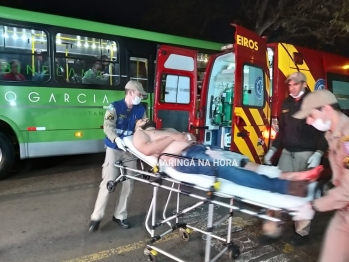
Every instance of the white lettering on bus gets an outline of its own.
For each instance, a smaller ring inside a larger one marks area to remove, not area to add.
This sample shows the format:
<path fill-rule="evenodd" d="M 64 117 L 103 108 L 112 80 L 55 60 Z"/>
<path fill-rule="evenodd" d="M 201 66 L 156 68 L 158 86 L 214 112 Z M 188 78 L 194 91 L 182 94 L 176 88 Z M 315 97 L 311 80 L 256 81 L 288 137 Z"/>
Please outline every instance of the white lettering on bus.
<path fill-rule="evenodd" d="M 56 103 L 55 97 L 53 93 L 52 92 L 49 100 L 49 102 L 50 104 L 52 97 L 55 103 Z"/>
<path fill-rule="evenodd" d="M 80 96 L 85 96 L 86 99 L 86 96 L 85 94 L 79 94 L 77 97 L 78 102 L 81 103 L 86 103 L 86 100 L 84 102 L 80 101 Z"/>
<path fill-rule="evenodd" d="M 5 100 L 9 102 L 15 102 L 17 97 L 15 93 L 11 91 L 9 91 L 5 93 Z M 8 95 L 11 94 L 13 95 L 13 99 L 8 98 Z"/>
<path fill-rule="evenodd" d="M 89 95 L 87 94 L 81 93 L 73 97 L 75 101 L 70 101 L 70 94 L 66 93 L 63 93 L 63 98 L 62 96 L 54 93 L 50 93 L 48 98 L 46 95 L 44 101 L 46 101 L 49 103 L 57 103 L 62 102 L 67 103 L 76 102 L 80 104 L 88 103 L 89 102 L 95 104 L 97 103 L 110 104 L 107 95 L 103 95 L 103 101 L 100 100 L 102 100 L 102 96 L 98 97 L 98 95 L 94 94 Z M 39 92 L 29 92 L 27 96 L 28 101 L 32 103 L 36 103 L 40 101 L 43 101 L 42 96 Z M 4 100 L 10 103 L 16 102 L 17 100 L 17 95 L 15 92 L 11 91 L 7 91 L 3 96 Z M 1 100 L 0 98 L 0 102 L 1 104 Z"/>
<path fill-rule="evenodd" d="M 29 101 L 34 102 L 34 103 L 39 101 L 40 99 L 39 94 L 36 92 L 32 92 L 28 94 L 28 97 Z M 32 94 L 34 94 L 37 96 L 32 96 Z"/>
<path fill-rule="evenodd" d="M 65 93 L 64 94 L 64 102 L 69 102 L 69 94 Z"/>
<path fill-rule="evenodd" d="M 108 100 L 106 95 L 105 94 L 103 101 L 104 104 L 106 99 L 106 103 L 110 104 L 109 103 Z"/>

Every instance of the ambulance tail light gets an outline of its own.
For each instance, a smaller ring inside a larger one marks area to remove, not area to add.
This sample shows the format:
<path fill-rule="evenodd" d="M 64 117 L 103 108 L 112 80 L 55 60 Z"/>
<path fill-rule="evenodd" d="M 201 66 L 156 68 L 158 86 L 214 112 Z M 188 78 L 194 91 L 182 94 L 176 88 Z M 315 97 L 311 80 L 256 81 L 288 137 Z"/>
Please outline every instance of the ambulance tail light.
<path fill-rule="evenodd" d="M 274 129 L 272 128 L 270 129 L 264 130 L 262 133 L 264 139 L 269 139 L 274 140 L 276 136 L 276 133 Z"/>

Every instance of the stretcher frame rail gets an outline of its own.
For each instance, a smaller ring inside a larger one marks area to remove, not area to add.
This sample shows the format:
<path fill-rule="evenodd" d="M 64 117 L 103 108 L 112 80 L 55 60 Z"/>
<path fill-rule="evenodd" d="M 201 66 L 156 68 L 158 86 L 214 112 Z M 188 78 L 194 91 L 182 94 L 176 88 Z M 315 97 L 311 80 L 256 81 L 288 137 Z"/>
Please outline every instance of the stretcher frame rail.
<path fill-rule="evenodd" d="M 179 258 L 153 245 L 167 235 L 177 230 L 180 236 L 183 241 L 189 241 L 190 235 L 193 231 L 199 232 L 207 236 L 205 251 L 205 262 L 215 261 L 225 253 L 228 252 L 229 257 L 235 259 L 239 257 L 240 253 L 240 248 L 231 241 L 232 219 L 235 210 L 243 213 L 281 224 L 284 223 L 288 215 L 294 215 L 294 212 L 288 210 L 267 205 L 235 196 L 217 192 L 216 188 L 213 184 L 210 189 L 187 183 L 173 179 L 165 173 L 159 170 L 160 157 L 165 156 L 169 156 L 177 158 L 189 158 L 171 154 L 164 153 L 158 156 L 157 165 L 152 167 L 149 171 L 145 171 L 143 160 L 136 157 L 123 160 L 115 163 L 114 166 L 120 169 L 120 176 L 115 179 L 108 182 L 107 185 L 108 192 L 114 192 L 118 183 L 127 179 L 131 179 L 154 186 L 152 200 L 147 213 L 145 223 L 145 227 L 151 237 L 144 250 L 144 254 L 148 257 L 148 261 L 156 261 L 158 252 L 176 261 L 184 261 Z M 206 204 L 208 204 L 207 230 L 203 230 L 179 221 L 180 217 L 196 208 Z M 169 195 L 164 208 L 162 220 L 156 222 L 156 210 L 158 189 L 161 188 L 169 191 Z M 213 205 L 221 206 L 229 209 L 229 213 L 213 224 Z M 213 259 L 210 259 L 212 237 L 222 241 L 224 246 L 223 250 L 216 255 Z M 228 218 L 228 230 L 226 238 L 214 235 L 212 230 Z M 184 195 L 199 200 L 196 204 L 181 210 L 179 206 L 180 195 Z M 177 193 L 177 205 L 175 214 L 166 218 L 166 212 L 172 193 Z M 125 162 L 137 160 L 136 159 L 140 160 L 142 170 L 134 169 L 123 165 Z M 281 211 L 281 218 L 277 218 L 267 215 L 267 210 Z M 156 235 L 155 230 L 166 224 L 171 228 L 161 234 Z M 257 212 L 243 207 L 244 203 L 263 208 Z M 192 192 L 193 189 L 206 192 L 207 196 L 201 196 Z M 217 200 L 216 197 L 230 198 L 230 204 Z M 164 180 L 173 184 L 171 187 L 163 184 Z M 127 151 L 134 155 L 133 152 L 126 147 Z M 137 175 L 130 175 L 128 171 L 132 172 Z M 149 228 L 149 222 L 151 216 L 151 225 Z M 169 222 L 175 219 L 175 224 Z M 214 180 L 217 181 L 217 176 Z"/>

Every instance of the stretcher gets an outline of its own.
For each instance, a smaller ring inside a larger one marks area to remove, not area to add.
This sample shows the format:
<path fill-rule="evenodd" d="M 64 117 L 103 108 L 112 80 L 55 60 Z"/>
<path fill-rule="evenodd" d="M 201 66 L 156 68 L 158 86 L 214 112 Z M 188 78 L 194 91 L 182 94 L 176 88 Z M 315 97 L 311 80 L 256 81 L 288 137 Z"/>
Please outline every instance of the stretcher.
<path fill-rule="evenodd" d="M 128 136 L 123 139 L 127 151 L 131 153 L 132 157 L 123 161 L 114 163 L 114 166 L 120 169 L 120 176 L 115 180 L 107 182 L 107 188 L 109 192 L 113 192 L 118 182 L 121 182 L 127 179 L 132 179 L 154 186 L 152 199 L 146 216 L 145 227 L 152 238 L 145 248 L 144 253 L 148 258 L 148 261 L 156 261 L 158 252 L 176 261 L 185 261 L 153 245 L 162 238 L 173 231 L 178 230 L 180 237 L 183 241 L 189 241 L 191 233 L 195 231 L 206 235 L 205 262 L 215 261 L 227 252 L 230 258 L 237 259 L 240 255 L 240 251 L 238 246 L 234 244 L 231 238 L 232 224 L 232 219 L 234 215 L 234 210 L 267 220 L 276 222 L 282 224 L 289 215 L 295 215 L 293 208 L 300 206 L 316 198 L 319 194 L 316 180 L 308 185 L 308 196 L 304 198 L 293 196 L 280 194 L 258 189 L 244 187 L 227 180 L 203 174 L 194 174 L 180 173 L 173 168 L 165 164 L 161 159 L 162 156 L 171 156 L 179 158 L 184 157 L 165 154 L 163 154 L 158 157 L 152 156 L 147 156 L 139 152 L 132 144 L 132 136 Z M 180 222 L 180 217 L 198 207 L 208 203 L 207 229 L 203 230 L 182 222 Z M 163 219 L 158 222 L 156 217 L 158 188 L 169 190 L 169 194 L 163 212 Z M 223 242 L 224 249 L 211 260 L 211 245 L 212 237 Z M 213 222 L 214 208 L 214 204 L 229 209 L 227 215 L 222 217 L 219 221 Z M 223 222 L 228 219 L 227 236 L 224 238 L 213 234 L 213 229 Z M 172 192 L 177 193 L 176 214 L 166 217 L 166 211 L 171 199 Z M 198 202 L 191 206 L 180 210 L 180 195 L 185 195 L 198 200 Z M 133 161 L 136 159 L 140 160 L 142 170 L 134 169 L 127 167 L 127 161 Z M 267 215 L 267 210 L 281 211 L 283 215 L 279 218 L 272 217 Z M 161 234 L 155 234 L 155 230 L 164 225 L 168 224 L 170 228 Z M 144 162 L 152 168 L 146 171 L 144 167 Z M 258 208 L 258 211 L 254 211 L 251 206 Z M 168 185 L 165 184 L 166 181 L 171 183 Z M 225 200 L 229 198 L 229 204 Z M 148 225 L 151 218 L 151 226 Z M 195 193 L 194 190 L 203 194 Z"/>

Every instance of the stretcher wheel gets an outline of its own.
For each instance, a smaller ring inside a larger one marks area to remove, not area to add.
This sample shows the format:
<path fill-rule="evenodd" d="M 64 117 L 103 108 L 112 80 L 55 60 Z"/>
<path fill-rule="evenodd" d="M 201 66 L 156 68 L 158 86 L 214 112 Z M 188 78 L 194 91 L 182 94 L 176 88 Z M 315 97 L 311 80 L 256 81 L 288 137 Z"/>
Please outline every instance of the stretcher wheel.
<path fill-rule="evenodd" d="M 151 262 L 156 262 L 157 260 L 156 256 L 154 256 L 150 254 L 149 256 L 148 254 L 148 261 Z"/>
<path fill-rule="evenodd" d="M 143 174 L 142 177 L 143 179 L 148 180 L 150 179 L 150 176 L 146 175 Z"/>
<path fill-rule="evenodd" d="M 239 258 L 240 254 L 240 250 L 238 246 L 234 245 L 233 245 L 231 250 L 230 250 L 228 254 L 230 259 L 235 259 Z"/>
<path fill-rule="evenodd" d="M 157 257 L 158 252 L 155 250 L 149 250 L 147 247 L 144 251 L 144 254 L 148 257 L 148 261 L 151 262 L 156 262 L 157 260 L 156 255 Z"/>
<path fill-rule="evenodd" d="M 110 192 L 114 192 L 116 187 L 116 183 L 115 185 L 114 181 L 108 181 L 107 186 L 107 190 Z"/>
<path fill-rule="evenodd" d="M 179 233 L 181 240 L 186 241 L 184 242 L 188 242 L 190 240 L 190 236 L 191 230 L 187 228 L 188 229 L 180 228 L 179 229 Z"/>

